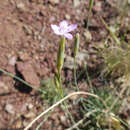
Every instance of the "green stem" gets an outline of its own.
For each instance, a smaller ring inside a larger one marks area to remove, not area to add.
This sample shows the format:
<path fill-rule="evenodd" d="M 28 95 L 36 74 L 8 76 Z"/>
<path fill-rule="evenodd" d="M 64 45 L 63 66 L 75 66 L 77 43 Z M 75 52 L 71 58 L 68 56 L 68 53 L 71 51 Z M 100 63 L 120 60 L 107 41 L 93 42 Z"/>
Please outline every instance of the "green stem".
<path fill-rule="evenodd" d="M 91 93 L 94 93 L 92 84 L 87 70 L 87 66 L 86 64 L 85 70 L 87 78 L 88 83 L 91 89 Z"/>
<path fill-rule="evenodd" d="M 74 80 L 77 91 L 79 91 L 79 90 L 77 82 L 77 81 L 76 68 L 76 57 L 74 57 Z"/>
<path fill-rule="evenodd" d="M 59 72 L 58 75 L 59 87 L 59 93 L 62 99 L 64 97 L 63 90 L 63 88 L 61 76 L 61 72 Z"/>
<path fill-rule="evenodd" d="M 56 85 L 58 89 L 58 92 L 62 99 L 64 97 L 63 88 L 61 76 L 61 72 L 63 67 L 64 61 L 65 46 L 66 39 L 64 38 L 66 37 L 62 37 L 61 40 L 59 47 L 57 58 L 57 72 L 56 76 L 57 80 L 57 84 Z"/>
<path fill-rule="evenodd" d="M 91 16 L 92 7 L 93 7 L 94 0 L 90 0 L 89 3 L 89 11 L 87 24 L 87 29 L 88 29 Z"/>
<path fill-rule="evenodd" d="M 110 34 L 115 41 L 118 45 L 121 45 L 121 43 L 117 36 L 116 36 L 114 32 L 111 31 L 111 30 L 102 17 L 100 17 L 101 21 L 102 21 L 106 28 L 110 33 Z"/>

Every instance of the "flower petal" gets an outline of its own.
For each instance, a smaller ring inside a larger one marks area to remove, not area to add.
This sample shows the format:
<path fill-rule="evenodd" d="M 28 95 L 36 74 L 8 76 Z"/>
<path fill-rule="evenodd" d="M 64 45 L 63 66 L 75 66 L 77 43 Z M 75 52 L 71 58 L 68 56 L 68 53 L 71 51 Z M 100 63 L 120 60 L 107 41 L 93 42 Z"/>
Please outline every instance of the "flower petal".
<path fill-rule="evenodd" d="M 68 32 L 74 31 L 77 27 L 77 24 L 71 24 L 73 25 L 69 25 L 67 29 L 67 33 Z"/>
<path fill-rule="evenodd" d="M 56 25 L 51 24 L 51 28 L 52 28 L 55 34 L 60 35 L 61 35 L 59 27 Z"/>
<path fill-rule="evenodd" d="M 69 33 L 67 33 L 63 35 L 66 37 L 66 38 L 71 40 L 72 38 L 73 40 L 73 36 Z"/>
<path fill-rule="evenodd" d="M 68 22 L 66 20 L 62 20 L 64 21 L 60 22 L 59 26 L 61 26 L 59 27 L 64 29 L 68 27 Z"/>

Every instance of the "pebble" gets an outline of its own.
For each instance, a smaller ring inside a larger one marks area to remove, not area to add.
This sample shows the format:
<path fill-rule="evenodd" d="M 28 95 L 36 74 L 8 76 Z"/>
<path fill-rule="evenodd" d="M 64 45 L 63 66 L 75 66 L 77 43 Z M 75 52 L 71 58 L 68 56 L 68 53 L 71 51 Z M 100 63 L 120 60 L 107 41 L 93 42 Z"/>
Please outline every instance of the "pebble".
<path fill-rule="evenodd" d="M 28 61 L 29 59 L 30 58 L 28 53 L 26 52 L 20 51 L 18 55 L 19 55 L 19 59 L 23 61 Z"/>
<path fill-rule="evenodd" d="M 18 9 L 23 9 L 21 10 L 25 9 L 25 5 L 23 3 L 19 3 L 16 5 Z"/>
<path fill-rule="evenodd" d="M 76 10 L 77 14 L 81 14 L 81 10 L 78 9 Z"/>
<path fill-rule="evenodd" d="M 130 119 L 128 119 L 127 122 L 130 127 Z"/>
<path fill-rule="evenodd" d="M 25 118 L 31 118 L 35 117 L 35 113 L 31 111 L 29 113 L 25 114 L 24 115 Z"/>
<path fill-rule="evenodd" d="M 116 31 L 115 27 L 111 26 L 110 25 L 110 29 L 114 34 Z"/>
<path fill-rule="evenodd" d="M 89 61 L 89 55 L 87 51 L 85 50 L 80 51 L 82 52 L 78 52 L 77 57 L 78 64 L 81 66 L 83 66 L 88 59 Z"/>
<path fill-rule="evenodd" d="M 87 42 L 90 42 L 92 40 L 92 36 L 89 30 L 86 29 L 84 33 L 84 36 Z"/>
<path fill-rule="evenodd" d="M 97 19 L 91 18 L 89 24 L 89 26 L 94 27 L 100 27 L 100 26 L 96 20 Z"/>
<path fill-rule="evenodd" d="M 20 129 L 22 126 L 22 120 L 20 119 L 18 120 L 16 120 L 14 124 L 16 129 Z"/>
<path fill-rule="evenodd" d="M 70 15 L 68 14 L 66 14 L 65 17 L 67 20 L 70 20 Z"/>
<path fill-rule="evenodd" d="M 130 0 L 128 0 L 128 4 L 130 5 Z"/>
<path fill-rule="evenodd" d="M 22 75 L 26 82 L 30 83 L 30 84 L 35 86 L 37 90 L 38 87 L 39 89 L 40 83 L 39 77 L 38 77 L 36 72 L 32 65 L 28 62 L 17 62 L 16 65 L 17 69 Z"/>
<path fill-rule="evenodd" d="M 127 99 L 130 104 L 130 96 L 128 96 L 128 99 Z"/>
<path fill-rule="evenodd" d="M 63 115 L 61 115 L 60 118 L 61 123 L 65 126 L 67 126 L 67 124 L 66 117 Z"/>
<path fill-rule="evenodd" d="M 5 109 L 8 113 L 13 115 L 14 114 L 15 114 L 14 106 L 11 104 L 6 104 Z"/>
<path fill-rule="evenodd" d="M 107 35 L 107 31 L 104 29 L 103 31 L 103 28 L 100 32 L 100 34 L 103 38 L 104 37 Z"/>
<path fill-rule="evenodd" d="M 26 35 L 32 35 L 33 32 L 31 27 L 28 26 L 24 24 L 23 27 L 23 29 Z"/>
<path fill-rule="evenodd" d="M 28 109 L 32 109 L 33 108 L 33 104 L 30 103 L 26 106 L 28 106 Z"/>
<path fill-rule="evenodd" d="M 85 66 L 83 65 L 87 63 L 84 62 L 87 62 L 85 61 L 89 59 L 89 55 L 88 55 L 87 51 L 82 50 L 84 51 L 80 52 L 78 52 L 77 56 L 76 65 L 79 66 Z M 74 61 L 73 57 L 67 56 L 66 56 L 64 64 L 64 67 L 72 70 L 74 66 Z"/>
<path fill-rule="evenodd" d="M 101 8 L 102 4 L 101 2 L 95 2 L 95 6 L 93 7 L 94 11 L 98 12 L 101 11 L 102 11 L 102 6 Z"/>
<path fill-rule="evenodd" d="M 56 17 L 52 16 L 51 16 L 49 20 L 50 22 L 54 22 L 56 19 Z M 45 31 L 45 28 L 42 29 Z"/>
<path fill-rule="evenodd" d="M 51 0 L 49 1 L 55 4 L 59 4 L 60 0 Z"/>
<path fill-rule="evenodd" d="M 8 93 L 9 91 L 8 85 L 7 87 L 4 82 L 0 81 L 0 94 Z"/>
<path fill-rule="evenodd" d="M 31 122 L 28 120 L 24 120 L 23 122 L 23 126 L 25 127 Z"/>
<path fill-rule="evenodd" d="M 73 3 L 74 7 L 78 7 L 80 5 L 80 1 L 78 0 L 73 0 Z"/>
<path fill-rule="evenodd" d="M 64 64 L 64 67 L 69 69 L 73 69 L 74 65 L 74 59 L 71 57 L 70 56 L 66 56 Z"/>
<path fill-rule="evenodd" d="M 61 115 L 60 118 L 61 122 L 66 122 L 66 117 L 63 115 Z"/>
<path fill-rule="evenodd" d="M 16 57 L 14 56 L 15 57 L 11 57 L 9 60 L 9 65 L 10 65 L 14 66 L 16 62 Z"/>

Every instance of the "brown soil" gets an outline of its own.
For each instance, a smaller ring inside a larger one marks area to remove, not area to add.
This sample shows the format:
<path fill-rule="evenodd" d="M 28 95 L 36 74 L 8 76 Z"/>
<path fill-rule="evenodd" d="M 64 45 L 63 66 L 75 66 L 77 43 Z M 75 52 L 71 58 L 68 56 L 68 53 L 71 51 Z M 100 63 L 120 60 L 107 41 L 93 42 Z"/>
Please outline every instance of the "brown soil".
<path fill-rule="evenodd" d="M 80 46 L 80 50 L 89 50 L 91 55 L 91 47 L 98 42 L 98 43 L 108 35 L 107 32 L 103 36 L 101 31 L 105 29 L 99 17 L 100 16 L 106 19 L 114 17 L 117 13 L 110 5 L 104 4 L 104 0 L 96 0 L 96 2 L 100 2 L 101 6 L 94 5 L 92 12 L 92 18 L 90 24 L 90 32 L 92 35 L 92 39 L 90 42 L 86 42 L 86 38 L 84 34 L 87 21 L 88 15 L 89 0 L 77 0 L 80 2 L 75 5 L 73 0 L 58 0 L 0 0 L 0 64 L 0 68 L 19 76 L 25 80 L 32 85 L 37 86 L 36 89 L 39 87 L 40 80 L 55 76 L 54 75 L 55 63 L 57 54 L 58 46 L 60 38 L 53 33 L 50 27 L 51 24 L 57 24 L 64 19 L 67 19 L 71 23 L 75 23 L 79 25 L 77 31 L 80 32 L 81 39 Z M 45 105 L 43 100 L 41 100 L 37 91 L 31 92 L 30 88 L 20 83 L 16 80 L 0 72 L 0 129 L 6 129 L 8 128 L 13 129 L 18 128 L 22 129 L 27 126 L 28 123 L 44 110 L 47 108 Z M 65 121 L 63 111 L 58 107 L 50 117 L 40 129 L 47 130 L 62 130 L 69 127 L 69 122 Z M 67 42 L 66 49 L 66 55 L 71 56 L 72 54 L 73 40 Z M 65 78 L 66 80 L 71 79 L 70 72 L 71 74 L 71 70 L 67 70 L 67 73 Z M 31 128 L 33 130 L 40 123 L 41 119 Z M 90 62 L 90 66 L 94 67 L 93 64 L 95 64 Z M 84 90 L 84 86 L 81 85 L 81 89 Z"/>

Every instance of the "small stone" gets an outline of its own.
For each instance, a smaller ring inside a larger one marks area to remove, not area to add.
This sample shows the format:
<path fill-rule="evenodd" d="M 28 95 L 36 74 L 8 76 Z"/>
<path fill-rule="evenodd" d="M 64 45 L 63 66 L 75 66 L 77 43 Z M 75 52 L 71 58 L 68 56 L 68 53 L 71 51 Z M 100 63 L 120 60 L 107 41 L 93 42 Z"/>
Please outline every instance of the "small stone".
<path fill-rule="evenodd" d="M 26 118 L 31 118 L 35 117 L 35 114 L 32 112 L 30 112 L 26 114 L 23 116 Z"/>
<path fill-rule="evenodd" d="M 61 122 L 66 122 L 66 117 L 63 115 L 61 115 L 60 118 Z"/>
<path fill-rule="evenodd" d="M 81 66 L 85 66 L 83 65 L 87 63 L 86 62 L 89 58 L 89 56 L 87 52 L 88 51 L 83 50 L 82 52 L 78 52 L 76 59 L 76 67 Z M 64 67 L 72 70 L 74 67 L 74 58 L 69 56 L 66 56 L 65 58 Z"/>
<path fill-rule="evenodd" d="M 78 9 L 76 10 L 77 14 L 81 14 L 81 10 Z"/>
<path fill-rule="evenodd" d="M 129 126 L 130 126 L 130 118 L 129 118 L 126 120 Z"/>
<path fill-rule="evenodd" d="M 17 129 L 20 129 L 22 127 L 22 123 L 21 119 L 17 120 L 16 120 L 14 125 L 15 125 L 16 130 Z"/>
<path fill-rule="evenodd" d="M 65 126 L 67 126 L 67 123 L 65 115 L 61 115 L 60 118 L 61 123 Z"/>
<path fill-rule="evenodd" d="M 90 27 L 100 27 L 101 25 L 95 20 L 97 19 L 91 18 L 89 24 Z"/>
<path fill-rule="evenodd" d="M 62 126 L 61 125 L 57 127 L 57 130 L 63 130 Z"/>
<path fill-rule="evenodd" d="M 25 127 L 31 122 L 28 120 L 24 120 L 23 122 L 23 126 Z"/>
<path fill-rule="evenodd" d="M 129 95 L 127 99 L 128 101 L 130 104 L 130 97 Z"/>
<path fill-rule="evenodd" d="M 73 3 L 74 7 L 78 7 L 80 5 L 80 1 L 78 0 L 73 0 Z"/>
<path fill-rule="evenodd" d="M 101 5 L 102 7 L 102 3 L 98 1 L 99 2 L 95 2 L 95 4 L 93 8 L 94 11 L 98 12 L 102 10 Z"/>
<path fill-rule="evenodd" d="M 28 53 L 21 51 L 19 53 L 19 59 L 23 61 L 25 61 L 29 60 L 30 57 L 29 57 Z"/>
<path fill-rule="evenodd" d="M 11 57 L 9 60 L 9 65 L 10 65 L 14 66 L 16 62 L 16 57 L 14 56 L 15 57 Z"/>
<path fill-rule="evenodd" d="M 58 0 L 51 0 L 49 1 L 55 4 L 59 4 L 60 1 Z"/>
<path fill-rule="evenodd" d="M 49 20 L 51 22 L 53 22 L 57 19 L 53 16 L 51 16 Z M 43 31 L 45 31 L 44 29 Z"/>
<path fill-rule="evenodd" d="M 4 82 L 0 81 L 0 94 L 8 93 L 9 91 L 8 85 L 7 87 Z"/>
<path fill-rule="evenodd" d="M 90 42 L 92 40 L 92 36 L 89 30 L 86 29 L 84 33 L 84 36 L 87 42 Z"/>
<path fill-rule="evenodd" d="M 66 14 L 65 17 L 67 20 L 70 20 L 70 15 Z"/>
<path fill-rule="evenodd" d="M 82 65 L 86 64 L 86 61 L 89 60 L 89 55 L 87 51 L 86 50 L 82 50 L 82 52 L 78 52 L 77 57 L 77 61 L 79 65 L 80 66 L 84 66 Z"/>
<path fill-rule="evenodd" d="M 7 71 L 15 75 L 16 74 L 15 67 L 11 65 L 9 65 L 6 67 L 6 71 Z"/>
<path fill-rule="evenodd" d="M 69 69 L 73 69 L 74 65 L 74 59 L 71 57 L 70 56 L 66 56 L 64 64 L 64 67 Z"/>
<path fill-rule="evenodd" d="M 130 0 L 128 0 L 128 4 L 130 5 Z"/>
<path fill-rule="evenodd" d="M 29 110 L 33 108 L 33 103 L 32 105 L 31 103 L 27 105 Z"/>
<path fill-rule="evenodd" d="M 25 7 L 23 3 L 18 3 L 17 6 L 17 8 L 23 9 Z"/>
<path fill-rule="evenodd" d="M 19 10 L 23 11 L 27 11 L 26 10 L 24 3 L 20 2 L 21 3 L 17 3 L 16 6 Z"/>
<path fill-rule="evenodd" d="M 114 34 L 116 31 L 115 27 L 111 26 L 110 25 L 110 29 Z"/>
<path fill-rule="evenodd" d="M 100 34 L 102 37 L 106 37 L 107 33 L 107 31 L 106 30 L 102 30 L 101 29 Z"/>
<path fill-rule="evenodd" d="M 26 62 L 17 62 L 16 65 L 17 69 L 22 75 L 24 79 L 24 80 L 32 85 L 36 86 L 34 87 L 39 87 L 40 85 L 40 81 L 35 71 L 30 63 Z"/>
<path fill-rule="evenodd" d="M 15 114 L 14 106 L 11 104 L 6 104 L 5 109 L 8 113 L 13 115 L 14 114 Z"/>
<path fill-rule="evenodd" d="M 32 35 L 33 32 L 31 27 L 28 26 L 24 24 L 23 27 L 23 29 L 26 35 Z"/>

